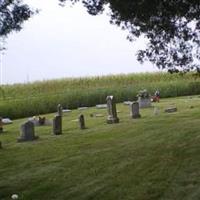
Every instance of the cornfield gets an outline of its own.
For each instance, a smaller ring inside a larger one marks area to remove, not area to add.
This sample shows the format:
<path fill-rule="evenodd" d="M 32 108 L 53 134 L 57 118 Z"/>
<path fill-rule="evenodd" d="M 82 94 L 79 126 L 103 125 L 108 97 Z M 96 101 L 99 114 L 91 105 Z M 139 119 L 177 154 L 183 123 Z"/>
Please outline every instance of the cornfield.
<path fill-rule="evenodd" d="M 48 80 L 39 82 L 35 82 L 27 84 L 23 84 L 5 85 L 0 88 L 0 115 L 3 117 L 8 117 L 13 119 L 18 118 L 25 117 L 47 113 L 55 112 L 57 104 L 62 104 L 63 108 L 72 109 L 82 106 L 94 106 L 97 104 L 105 103 L 106 95 L 114 95 L 118 103 L 127 100 L 134 100 L 139 90 L 146 89 L 153 95 L 157 88 L 161 93 L 161 97 L 172 97 L 188 95 L 195 95 L 200 94 L 200 76 L 194 73 L 182 74 L 154 73 L 141 73 L 139 74 L 132 74 L 124 75 L 126 74 L 98 77 L 100 76 L 81 78 L 70 78 L 54 80 Z"/>

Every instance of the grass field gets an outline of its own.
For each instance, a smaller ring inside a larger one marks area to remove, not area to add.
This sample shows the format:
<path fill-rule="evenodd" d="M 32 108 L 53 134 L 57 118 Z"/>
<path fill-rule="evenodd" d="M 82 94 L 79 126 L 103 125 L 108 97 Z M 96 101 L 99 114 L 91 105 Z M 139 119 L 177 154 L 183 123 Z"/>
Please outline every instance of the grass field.
<path fill-rule="evenodd" d="M 155 90 L 159 89 L 162 97 L 175 97 L 179 96 L 200 94 L 200 76 L 193 73 L 189 73 L 184 75 L 163 73 L 142 73 L 140 74 L 114 75 L 110 76 L 94 77 L 70 79 L 71 78 L 65 79 L 53 80 L 23 84 L 7 85 L 0 87 L 0 116 L 14 119 L 47 113 L 55 112 L 57 104 L 61 103 L 64 108 L 73 109 L 82 106 L 95 106 L 96 104 L 105 103 L 106 95 L 114 95 L 118 103 L 127 100 L 133 100 L 139 91 L 146 88 L 151 94 L 154 94 Z"/>
<path fill-rule="evenodd" d="M 52 127 L 36 127 L 36 133 L 40 138 L 36 142 L 17 143 L 16 140 L 19 135 L 19 125 L 27 119 L 21 119 L 15 120 L 13 124 L 4 126 L 5 133 L 0 135 L 0 141 L 2 141 L 3 147 L 0 151 L 0 200 L 6 200 L 11 199 L 11 194 L 19 194 L 19 199 L 32 200 L 108 200 L 200 200 L 200 132 L 200 100 L 199 96 L 188 97 L 183 97 L 163 99 L 159 102 L 152 105 L 159 108 L 160 114 L 156 116 L 153 113 L 154 108 L 141 109 L 141 119 L 130 119 L 129 114 L 129 108 L 122 104 L 117 104 L 118 114 L 120 120 L 120 124 L 110 125 L 106 124 L 107 111 L 94 108 L 82 111 L 85 116 L 87 129 L 80 131 L 75 120 L 80 113 L 78 110 L 74 110 L 70 113 L 65 114 L 63 118 L 63 135 L 57 136 L 52 136 Z M 164 113 L 164 108 L 174 104 L 178 108 L 178 112 L 169 114 Z M 102 114 L 105 117 L 91 117 L 90 113 Z M 54 114 L 43 115 L 50 119 L 53 118 Z"/>

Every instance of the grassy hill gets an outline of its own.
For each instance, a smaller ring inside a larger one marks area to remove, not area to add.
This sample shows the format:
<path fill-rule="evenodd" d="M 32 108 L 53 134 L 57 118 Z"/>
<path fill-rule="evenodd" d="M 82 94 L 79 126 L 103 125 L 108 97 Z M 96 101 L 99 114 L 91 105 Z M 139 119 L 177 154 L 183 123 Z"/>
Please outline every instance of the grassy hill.
<path fill-rule="evenodd" d="M 160 110 L 159 115 L 154 116 L 153 112 L 154 108 L 141 109 L 141 119 L 130 119 L 129 114 L 129 109 L 126 105 L 118 104 L 117 106 L 120 123 L 113 125 L 106 124 L 107 111 L 94 108 L 82 111 L 74 110 L 70 113 L 65 114 L 63 118 L 63 135 L 57 136 L 52 136 L 52 127 L 36 127 L 36 133 L 40 138 L 36 142 L 17 143 L 16 140 L 19 135 L 19 125 L 27 119 L 21 119 L 15 120 L 13 124 L 4 126 L 5 133 L 0 135 L 3 147 L 0 151 L 0 199 L 9 200 L 12 194 L 19 194 L 19 199 L 30 200 L 42 200 L 46 199 L 51 200 L 93 200 L 195 200 L 200 199 L 200 126 L 200 100 L 199 96 L 195 96 L 189 97 L 185 97 L 162 99 L 160 103 L 152 104 Z M 87 129 L 83 130 L 79 130 L 76 120 L 78 115 L 82 112 L 85 116 Z M 164 108 L 174 104 L 178 108 L 178 112 L 169 114 L 164 113 Z M 104 117 L 91 117 L 91 114 L 102 114 Z M 43 115 L 50 119 L 55 115 L 53 114 Z"/>

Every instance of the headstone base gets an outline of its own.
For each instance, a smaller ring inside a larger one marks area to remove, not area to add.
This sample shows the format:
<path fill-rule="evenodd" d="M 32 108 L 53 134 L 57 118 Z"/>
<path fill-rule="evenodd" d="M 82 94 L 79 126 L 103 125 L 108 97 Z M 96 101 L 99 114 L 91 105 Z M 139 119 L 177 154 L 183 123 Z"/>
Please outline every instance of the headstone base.
<path fill-rule="evenodd" d="M 141 117 L 140 113 L 139 115 L 132 115 L 131 118 L 135 119 L 140 118 L 141 118 Z"/>
<path fill-rule="evenodd" d="M 108 115 L 107 122 L 109 124 L 119 123 L 119 118 L 116 118 L 110 117 Z"/>
<path fill-rule="evenodd" d="M 39 136 L 35 136 L 32 138 L 27 139 L 25 138 L 19 138 L 18 137 L 17 142 L 23 142 L 36 140 L 40 137 Z"/>

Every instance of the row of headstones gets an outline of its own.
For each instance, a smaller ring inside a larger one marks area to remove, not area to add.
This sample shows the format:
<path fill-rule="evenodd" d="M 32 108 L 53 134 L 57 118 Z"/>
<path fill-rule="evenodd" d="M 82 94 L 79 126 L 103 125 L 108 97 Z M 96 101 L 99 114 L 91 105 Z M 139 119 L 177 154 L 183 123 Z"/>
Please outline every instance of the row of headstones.
<path fill-rule="evenodd" d="M 39 138 L 37 137 L 39 136 L 35 136 L 35 127 L 33 122 L 29 121 L 21 125 L 20 130 L 20 138 L 18 138 L 18 142 L 27 141 L 31 141 Z M 107 122 L 108 124 L 117 123 L 119 123 L 119 119 L 117 115 L 116 104 L 115 100 L 113 96 L 109 96 L 106 98 L 107 104 L 108 113 Z M 63 109 L 61 105 L 59 104 L 57 107 L 57 115 L 54 117 L 53 122 L 53 133 L 54 135 L 58 135 L 62 134 L 62 117 L 63 115 L 62 111 Z M 139 118 L 140 116 L 139 110 L 139 106 L 138 102 L 134 102 L 130 104 L 131 116 L 133 118 Z M 79 117 L 78 122 L 79 120 L 79 125 L 80 129 L 85 129 L 85 121 L 84 116 L 82 113 Z M 1 141 L 0 143 L 0 149 L 1 147 Z M 1 128 L 0 126 L 0 130 L 1 132 Z M 0 124 L 1 126 L 1 122 Z"/>
<path fill-rule="evenodd" d="M 38 136 L 35 136 L 35 127 L 33 122 L 29 121 L 21 125 L 20 132 L 21 130 L 20 138 L 18 138 L 18 142 L 29 141 L 35 140 L 39 138 Z M 58 113 L 53 119 L 53 134 L 56 135 L 61 135 L 62 133 L 62 106 L 59 104 L 57 108 L 58 108 Z M 80 129 L 85 129 L 85 123 L 84 116 L 81 114 L 79 117 L 79 123 Z"/>
<path fill-rule="evenodd" d="M 113 96 L 109 96 L 106 98 L 107 102 L 107 106 L 108 112 L 107 123 L 111 124 L 114 123 L 119 123 L 119 118 L 117 117 L 117 113 L 116 104 L 115 100 Z M 139 103 L 137 102 L 133 102 L 131 103 L 130 104 L 130 116 L 133 118 L 140 118 L 141 116 L 139 112 Z"/>
<path fill-rule="evenodd" d="M 21 126 L 21 136 L 18 140 L 19 142 L 23 141 L 27 141 L 34 140 L 38 138 L 38 136 L 35 136 L 34 125 L 32 122 L 29 121 L 27 122 Z M 119 119 L 117 116 L 116 104 L 115 100 L 113 96 L 108 96 L 106 99 L 107 103 L 108 113 L 107 122 L 108 124 L 115 123 L 119 123 Z M 58 112 L 57 116 L 54 117 L 53 122 L 53 133 L 54 135 L 58 135 L 62 134 L 62 118 L 63 114 L 62 111 L 63 109 L 61 105 L 59 104 L 57 107 L 57 112 Z M 131 117 L 134 118 L 138 118 L 140 117 L 139 110 L 139 106 L 138 102 L 134 102 L 130 104 L 131 109 Z M 78 122 L 79 120 L 79 125 L 80 129 L 85 129 L 85 121 L 84 116 L 82 113 L 79 117 Z"/>
<path fill-rule="evenodd" d="M 38 139 L 38 136 L 35 136 L 35 127 L 33 122 L 29 121 L 21 125 L 20 132 L 21 130 L 20 138 L 18 138 L 18 142 L 28 141 L 32 141 L 33 140 Z M 53 134 L 56 135 L 61 135 L 62 133 L 62 116 L 58 115 L 54 117 L 53 122 Z M 80 127 L 81 129 L 85 129 L 85 125 L 84 116 L 82 115 L 79 116 L 79 121 Z"/>

